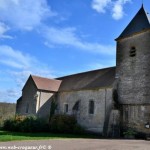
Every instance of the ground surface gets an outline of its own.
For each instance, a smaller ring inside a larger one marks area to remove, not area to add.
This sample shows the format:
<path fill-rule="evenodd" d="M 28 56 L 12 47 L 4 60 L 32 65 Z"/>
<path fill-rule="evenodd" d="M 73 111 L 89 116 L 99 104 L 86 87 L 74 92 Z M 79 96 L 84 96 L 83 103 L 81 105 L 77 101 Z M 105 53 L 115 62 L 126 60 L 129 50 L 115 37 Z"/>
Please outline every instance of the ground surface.
<path fill-rule="evenodd" d="M 27 141 L 20 141 L 4 142 L 0 142 L 0 149 L 4 149 L 2 150 L 9 149 L 19 149 L 21 150 L 26 148 L 26 150 L 32 149 L 43 150 L 50 150 L 48 149 L 55 150 L 150 150 L 150 141 L 138 140 L 111 140 L 93 139 L 62 139 L 58 140 L 52 139 L 54 140 L 45 140 Z M 18 147 L 21 146 L 23 147 Z M 13 147 L 10 147 L 11 146 Z M 32 146 L 34 147 L 31 147 Z"/>

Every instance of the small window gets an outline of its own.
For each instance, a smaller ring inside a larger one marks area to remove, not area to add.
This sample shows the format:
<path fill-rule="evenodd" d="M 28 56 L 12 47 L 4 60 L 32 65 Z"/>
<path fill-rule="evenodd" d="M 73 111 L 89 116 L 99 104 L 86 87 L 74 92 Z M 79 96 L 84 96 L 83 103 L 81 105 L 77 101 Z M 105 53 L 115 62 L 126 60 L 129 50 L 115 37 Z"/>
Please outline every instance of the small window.
<path fill-rule="evenodd" d="M 132 57 L 136 56 L 136 48 L 135 47 L 131 47 L 130 52 L 130 57 Z"/>
<path fill-rule="evenodd" d="M 73 111 L 79 111 L 79 109 L 80 101 L 78 100 L 73 107 Z"/>
<path fill-rule="evenodd" d="M 26 108 L 26 113 L 30 112 L 29 111 L 29 103 L 27 103 Z"/>
<path fill-rule="evenodd" d="M 68 104 L 64 104 L 64 113 L 68 113 Z"/>
<path fill-rule="evenodd" d="M 127 122 L 129 117 L 128 114 L 128 109 L 126 108 L 124 112 L 124 121 L 126 121 Z"/>
<path fill-rule="evenodd" d="M 91 100 L 89 102 L 89 114 L 94 114 L 94 102 L 95 101 Z"/>

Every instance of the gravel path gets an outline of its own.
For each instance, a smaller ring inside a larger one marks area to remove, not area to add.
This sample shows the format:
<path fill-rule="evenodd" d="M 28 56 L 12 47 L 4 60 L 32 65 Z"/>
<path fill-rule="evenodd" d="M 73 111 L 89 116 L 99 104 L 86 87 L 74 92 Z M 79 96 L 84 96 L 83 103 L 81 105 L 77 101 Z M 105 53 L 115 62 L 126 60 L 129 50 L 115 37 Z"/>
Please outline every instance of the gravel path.
<path fill-rule="evenodd" d="M 150 141 L 138 140 L 111 140 L 93 139 L 62 139 L 58 140 L 42 140 L 30 141 L 26 141 L 0 142 L 0 150 L 10 149 L 27 150 L 50 150 L 48 149 L 55 150 L 150 150 Z"/>

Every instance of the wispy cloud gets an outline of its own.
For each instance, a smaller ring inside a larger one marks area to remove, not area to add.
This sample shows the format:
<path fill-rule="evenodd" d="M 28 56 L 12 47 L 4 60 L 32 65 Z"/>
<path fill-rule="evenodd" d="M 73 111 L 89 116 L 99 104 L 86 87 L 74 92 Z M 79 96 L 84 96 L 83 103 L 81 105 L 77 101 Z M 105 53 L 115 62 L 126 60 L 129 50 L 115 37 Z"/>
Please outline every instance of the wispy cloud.
<path fill-rule="evenodd" d="M 6 35 L 6 33 L 9 29 L 9 27 L 3 23 L 1 21 L 0 24 L 0 39 L 3 38 L 7 38 L 12 39 L 12 37 L 8 35 Z"/>
<path fill-rule="evenodd" d="M 93 0 L 92 3 L 92 8 L 94 9 L 99 13 L 104 13 L 107 11 L 105 10 L 110 10 L 112 13 L 112 17 L 116 20 L 117 20 L 121 19 L 124 15 L 125 14 L 123 9 L 125 4 L 129 2 L 131 2 L 131 0 L 115 0 L 117 1 L 109 0 Z"/>
<path fill-rule="evenodd" d="M 56 13 L 51 10 L 50 5 L 49 7 L 46 0 L 0 0 L 0 18 L 1 22 L 7 23 L 14 27 L 18 29 L 25 30 L 31 30 L 41 24 L 41 22 L 47 18 L 48 17 L 57 15 Z"/>
<path fill-rule="evenodd" d="M 12 88 L 10 89 L 4 89 L 6 90 L 2 89 L 3 90 L 0 89 L 1 100 L 2 102 L 6 102 L 9 103 L 7 102 L 13 103 L 11 102 L 15 103 L 16 101 L 20 96 L 20 91 L 16 90 L 18 89 Z M 14 99 L 14 101 L 11 100 Z"/>
<path fill-rule="evenodd" d="M 2 63 L 10 67 L 19 68 L 17 69 L 22 69 L 29 68 L 31 64 L 29 63 L 32 61 L 36 61 L 35 58 L 32 57 L 27 54 L 23 54 L 21 51 L 15 50 L 9 46 L 5 45 L 1 45 L 0 48 L 0 63 Z"/>
<path fill-rule="evenodd" d="M 0 17 L 0 21 L 4 22 L 3 25 L 2 31 L 0 31 L 1 35 L 5 35 L 3 34 L 8 30 L 7 25 L 4 29 L 4 23 L 5 23 L 11 26 L 11 28 L 15 27 L 15 28 L 29 31 L 33 29 L 40 31 L 44 37 L 45 39 L 45 45 L 49 46 L 49 47 L 61 45 L 73 47 L 77 48 L 76 49 L 88 51 L 93 53 L 108 54 L 113 54 L 115 50 L 115 47 L 111 45 L 105 45 L 98 43 L 87 42 L 77 34 L 77 32 L 76 28 L 72 27 L 60 28 L 55 27 L 47 26 L 44 20 L 50 16 L 55 16 L 59 15 L 56 12 L 52 11 L 50 7 L 47 3 L 47 0 L 22 0 L 24 1 L 18 0 L 1 0 L 0 11 L 1 16 Z M 6 60 L 2 59 L 0 63 L 10 64 L 15 67 L 19 68 L 23 66 L 27 66 L 26 62 L 22 61 L 25 59 L 21 59 L 17 61 L 21 61 L 21 63 L 12 62 L 12 59 Z M 104 2 L 101 0 L 102 6 L 100 6 L 100 12 L 104 11 L 103 7 L 106 7 L 107 3 L 111 1 L 109 0 L 104 1 Z M 98 9 L 97 5 L 99 1 L 97 0 L 94 5 L 93 7 L 97 7 L 97 11 Z"/>
<path fill-rule="evenodd" d="M 38 59 L 28 54 L 22 52 L 11 47 L 6 45 L 2 45 L 1 47 L 0 45 L 0 65 L 1 65 L 7 68 L 7 72 L 6 76 L 9 74 L 10 81 L 14 81 L 12 82 L 16 84 L 15 88 L 13 85 L 11 88 L 11 82 L 8 84 L 10 84 L 10 88 L 5 89 L 1 90 L 0 88 L 0 93 L 2 93 L 1 98 L 2 96 L 4 102 L 6 100 L 8 101 L 12 101 L 13 98 L 14 102 L 18 97 L 19 93 L 21 96 L 21 90 L 26 81 L 30 74 L 32 74 L 47 77 L 56 77 L 52 74 L 54 74 L 54 71 L 46 64 L 41 63 Z M 13 90 L 13 92 L 8 93 L 8 91 L 10 91 Z M 12 95 L 10 93 L 15 93 L 14 94 L 12 97 Z M 1 77 L 4 78 L 6 77 Z"/>
<path fill-rule="evenodd" d="M 0 63 L 4 65 L 6 65 L 10 67 L 13 67 L 13 69 L 18 69 L 16 70 L 21 71 L 24 73 L 22 74 L 26 74 L 28 75 L 33 73 L 35 74 L 47 76 L 52 76 L 52 74 L 50 73 L 52 73 L 50 68 L 45 64 L 42 64 L 44 63 L 38 61 L 37 58 L 34 57 L 28 54 L 22 52 L 18 50 L 16 50 L 11 47 L 6 45 L 2 45 L 1 47 L 0 45 Z"/>
<path fill-rule="evenodd" d="M 77 48 L 78 50 L 82 50 L 94 53 L 105 54 L 111 55 L 114 54 L 115 50 L 115 46 L 109 45 L 104 45 L 97 43 L 93 43 L 84 41 L 83 39 L 76 34 L 76 28 L 64 28 L 44 27 L 42 33 L 46 41 L 45 43 L 46 45 L 51 47 L 57 45 L 63 45 Z"/>

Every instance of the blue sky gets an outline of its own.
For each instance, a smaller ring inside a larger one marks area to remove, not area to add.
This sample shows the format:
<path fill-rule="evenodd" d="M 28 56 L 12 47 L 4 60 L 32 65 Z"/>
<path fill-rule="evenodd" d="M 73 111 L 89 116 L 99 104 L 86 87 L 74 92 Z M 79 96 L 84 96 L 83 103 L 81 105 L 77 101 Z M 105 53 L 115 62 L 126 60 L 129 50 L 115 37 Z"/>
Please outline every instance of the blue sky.
<path fill-rule="evenodd" d="M 30 74 L 53 78 L 67 75 L 106 67 L 115 66 L 116 48 L 116 42 L 114 41 L 141 7 L 142 0 L 0 0 L 0 75 L 0 102 L 15 102 L 21 95 L 22 88 Z M 144 0 L 145 10 L 150 11 L 150 1 Z"/>

